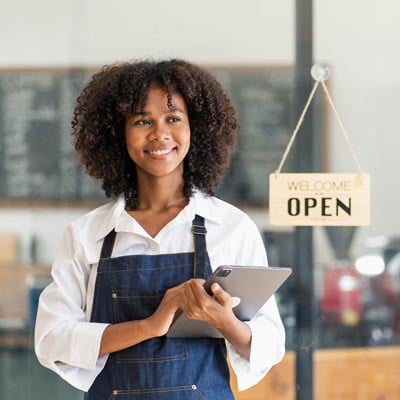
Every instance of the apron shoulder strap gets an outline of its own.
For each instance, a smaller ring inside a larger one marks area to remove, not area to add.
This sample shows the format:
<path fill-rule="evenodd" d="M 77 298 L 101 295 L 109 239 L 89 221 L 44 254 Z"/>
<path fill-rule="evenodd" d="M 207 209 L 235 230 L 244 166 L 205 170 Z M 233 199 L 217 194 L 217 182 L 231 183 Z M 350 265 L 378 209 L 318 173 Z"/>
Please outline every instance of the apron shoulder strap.
<path fill-rule="evenodd" d="M 205 225 L 205 222 L 204 217 L 202 217 L 196 214 L 195 217 L 192 222 L 192 232 L 196 235 L 205 235 L 207 232 Z"/>
<path fill-rule="evenodd" d="M 116 233 L 114 229 L 105 237 L 105 238 L 103 242 L 102 248 L 101 250 L 100 259 L 106 259 L 111 257 L 114 244 L 116 236 Z"/>
<path fill-rule="evenodd" d="M 192 230 L 194 238 L 194 278 L 199 278 L 204 279 L 207 277 L 206 256 L 207 252 L 206 241 L 206 236 L 207 230 L 206 230 L 204 218 L 196 214 L 194 219 L 192 223 Z"/>

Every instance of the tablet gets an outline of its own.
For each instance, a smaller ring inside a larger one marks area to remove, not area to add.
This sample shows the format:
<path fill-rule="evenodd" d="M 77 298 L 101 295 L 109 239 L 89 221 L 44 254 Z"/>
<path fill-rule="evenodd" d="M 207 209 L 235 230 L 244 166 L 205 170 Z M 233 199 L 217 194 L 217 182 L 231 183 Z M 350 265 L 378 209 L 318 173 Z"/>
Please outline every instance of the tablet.
<path fill-rule="evenodd" d="M 216 282 L 233 297 L 234 312 L 238 319 L 242 321 L 249 321 L 292 273 L 292 269 L 285 267 L 265 267 L 243 266 L 224 265 L 217 268 L 214 272 L 207 280 L 205 284 L 205 288 L 209 293 L 212 283 Z M 181 314 L 172 325 L 167 334 L 168 337 L 222 337 L 219 331 L 204 321 L 192 320 Z"/>

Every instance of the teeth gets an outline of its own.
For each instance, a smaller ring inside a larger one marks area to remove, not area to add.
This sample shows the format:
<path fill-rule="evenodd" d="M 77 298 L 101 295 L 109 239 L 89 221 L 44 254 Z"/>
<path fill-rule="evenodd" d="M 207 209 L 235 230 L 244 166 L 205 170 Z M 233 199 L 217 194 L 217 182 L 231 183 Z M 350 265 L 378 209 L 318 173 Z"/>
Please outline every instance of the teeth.
<path fill-rule="evenodd" d="M 159 155 L 164 155 L 169 153 L 173 150 L 171 149 L 166 149 L 164 150 L 157 150 L 149 151 L 150 154 Z"/>

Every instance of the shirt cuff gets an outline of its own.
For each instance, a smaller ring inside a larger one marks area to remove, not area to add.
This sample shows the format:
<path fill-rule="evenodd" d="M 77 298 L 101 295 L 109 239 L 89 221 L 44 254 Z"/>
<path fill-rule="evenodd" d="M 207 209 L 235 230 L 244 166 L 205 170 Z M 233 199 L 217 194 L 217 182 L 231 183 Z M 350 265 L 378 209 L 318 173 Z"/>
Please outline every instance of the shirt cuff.
<path fill-rule="evenodd" d="M 57 362 L 51 369 L 67 382 L 74 387 L 82 391 L 86 392 L 89 390 L 96 378 L 103 369 L 108 359 L 108 354 L 99 358 L 97 362 L 95 370 L 90 370 L 82 369 L 77 367 L 73 367 L 69 365 Z"/>
<path fill-rule="evenodd" d="M 48 360 L 42 360 L 43 365 L 51 369 L 71 385 L 78 389 L 86 392 L 89 390 L 96 378 L 103 369 L 108 359 L 108 355 L 100 357 L 98 356 L 100 348 L 101 340 L 104 331 L 108 324 L 96 323 L 90 323 L 92 329 L 87 329 L 87 322 L 82 322 L 74 327 L 72 333 L 72 338 L 69 351 L 67 357 L 61 361 L 52 362 Z"/>
<path fill-rule="evenodd" d="M 261 316 L 245 323 L 249 325 L 252 332 L 251 350 L 249 360 L 243 358 L 231 344 L 227 343 L 228 354 L 232 368 L 236 375 L 239 391 L 247 389 L 257 384 L 267 373 L 273 366 L 282 360 L 285 352 L 285 345 L 284 347 L 285 337 L 284 330 L 277 328 L 271 320 L 267 324 L 264 316 Z"/>
<path fill-rule="evenodd" d="M 73 327 L 71 338 L 68 360 L 65 360 L 66 363 L 73 366 L 75 365 L 88 370 L 95 370 L 99 356 L 102 334 L 109 324 L 88 322 L 82 322 Z M 90 329 L 88 329 L 88 324 L 90 324 Z"/>
<path fill-rule="evenodd" d="M 268 372 L 269 368 L 264 371 L 257 372 L 251 371 L 250 362 L 241 356 L 231 344 L 227 343 L 228 356 L 232 369 L 236 375 L 237 381 L 238 390 L 241 391 L 245 390 L 257 384 L 265 375 Z"/>
<path fill-rule="evenodd" d="M 252 332 L 252 339 L 249 366 L 251 372 L 264 372 L 264 374 L 274 365 L 281 361 L 285 353 L 285 334 L 284 330 L 279 332 L 274 324 L 266 324 L 262 321 L 257 319 L 246 322 L 249 326 Z"/>

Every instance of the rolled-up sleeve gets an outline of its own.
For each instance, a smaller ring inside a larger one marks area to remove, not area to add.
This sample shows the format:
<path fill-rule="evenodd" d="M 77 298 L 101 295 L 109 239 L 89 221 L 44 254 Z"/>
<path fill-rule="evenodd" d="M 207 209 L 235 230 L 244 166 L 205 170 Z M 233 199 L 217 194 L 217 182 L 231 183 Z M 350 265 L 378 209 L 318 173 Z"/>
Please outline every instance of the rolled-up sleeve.
<path fill-rule="evenodd" d="M 274 296 L 273 295 L 250 321 L 246 322 L 250 328 L 252 333 L 250 357 L 249 360 L 242 357 L 230 343 L 227 343 L 229 360 L 237 378 L 238 390 L 244 390 L 258 383 L 274 365 L 281 361 L 285 353 L 285 331 Z M 232 245 L 236 243 L 236 248 L 240 250 L 235 261 L 239 265 L 252 265 L 257 266 L 264 265 L 268 265 L 265 247 L 258 229 L 252 221 L 245 221 L 244 224 L 239 231 L 241 236 L 232 241 Z"/>
<path fill-rule="evenodd" d="M 104 366 L 108 356 L 99 357 L 99 352 L 102 336 L 107 324 L 89 322 L 86 311 L 87 283 L 89 278 L 90 266 L 85 263 L 83 252 L 72 226 L 69 226 L 66 231 L 59 251 L 52 268 L 52 275 L 53 281 L 42 293 L 40 297 L 35 328 L 35 351 L 40 363 L 55 372 L 72 385 L 80 390 L 87 391 Z"/>
<path fill-rule="evenodd" d="M 242 357 L 230 343 L 228 343 L 228 354 L 232 368 L 236 375 L 239 390 L 244 390 L 258 383 L 274 365 L 281 361 L 285 352 L 285 331 L 273 296 L 269 300 L 251 321 L 246 322 L 249 326 L 252 333 L 250 358 L 248 360 Z"/>

